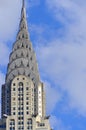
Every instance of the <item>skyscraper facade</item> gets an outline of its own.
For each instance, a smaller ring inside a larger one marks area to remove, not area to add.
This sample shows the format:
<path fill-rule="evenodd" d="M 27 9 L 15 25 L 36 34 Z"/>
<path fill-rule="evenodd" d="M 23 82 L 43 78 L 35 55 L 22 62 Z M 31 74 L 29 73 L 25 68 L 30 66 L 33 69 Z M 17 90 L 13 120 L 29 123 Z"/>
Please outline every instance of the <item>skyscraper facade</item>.
<path fill-rule="evenodd" d="M 27 22 L 26 17 L 26 13 L 24 1 L 22 3 L 21 18 L 19 26 L 19 30 L 16 39 L 15 43 L 13 44 L 13 48 L 11 53 L 9 57 L 9 62 L 8 64 L 6 78 L 5 83 L 6 84 L 2 85 L 2 96 L 1 115 L 2 119 L 0 121 L 0 130 L 50 130 L 49 117 L 50 116 L 46 116 L 45 103 L 45 96 L 44 85 L 40 80 L 39 72 L 38 70 L 38 66 L 35 53 L 31 43 L 30 38 L 28 32 Z"/>

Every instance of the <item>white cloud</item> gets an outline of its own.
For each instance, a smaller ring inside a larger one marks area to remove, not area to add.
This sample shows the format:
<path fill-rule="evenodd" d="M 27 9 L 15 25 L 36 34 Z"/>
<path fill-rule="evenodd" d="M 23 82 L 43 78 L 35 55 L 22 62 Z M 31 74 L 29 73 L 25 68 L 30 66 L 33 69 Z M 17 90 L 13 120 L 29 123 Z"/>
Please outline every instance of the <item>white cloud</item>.
<path fill-rule="evenodd" d="M 10 40 L 12 39 L 15 34 L 16 31 L 17 33 L 16 29 L 19 23 L 20 15 L 21 4 L 21 0 L 20 1 L 18 0 L 13 1 L 11 0 L 1 0 L 0 3 L 0 40 L 4 41 L 5 39 L 5 41 Z"/>
<path fill-rule="evenodd" d="M 62 90 L 67 91 L 71 102 L 72 107 L 74 107 L 78 109 L 78 111 L 85 112 L 86 114 L 86 106 L 85 102 L 86 98 L 86 63 L 86 44 L 81 45 L 79 44 L 70 44 L 64 43 L 64 44 L 59 41 L 54 41 L 49 45 L 45 47 L 45 45 L 43 48 L 43 46 L 38 49 L 38 55 L 39 63 L 43 72 L 44 72 L 46 76 L 53 80 L 57 87 L 60 86 Z"/>
<path fill-rule="evenodd" d="M 21 16 L 20 13 L 21 13 L 22 1 L 23 0 L 13 0 L 15 1 L 11 0 L 1 0 L 0 3 L 0 41 L 5 41 L 12 40 L 17 32 L 18 30 L 18 28 Z M 26 1 L 26 6 L 28 10 L 28 6 L 29 7 L 35 6 L 40 4 L 40 0 L 36 0 L 35 2 L 33 1 Z"/>
<path fill-rule="evenodd" d="M 61 89 L 65 92 L 67 92 L 68 97 L 69 105 L 71 108 L 75 108 L 79 113 L 79 114 L 86 115 L 86 90 L 86 18 L 85 14 L 86 10 L 86 4 L 80 1 L 74 0 L 73 1 L 69 0 L 55 0 L 51 1 L 47 0 L 47 4 L 52 13 L 52 17 L 54 15 L 56 20 L 58 20 L 64 25 L 65 31 L 63 28 L 63 38 L 54 39 L 50 42 L 44 46 L 41 43 L 41 45 L 37 50 L 38 57 L 41 70 L 44 72 L 45 76 L 52 80 L 56 84 L 57 88 L 59 85 Z"/>
<path fill-rule="evenodd" d="M 64 125 L 61 119 L 59 119 L 55 116 L 52 115 L 50 119 L 50 123 L 52 128 L 58 130 L 71 130 L 71 127 L 69 126 L 64 126 Z"/>
<path fill-rule="evenodd" d="M 45 86 L 46 96 L 46 106 L 47 114 L 51 114 L 54 110 L 58 102 L 60 101 L 61 97 L 61 96 L 58 91 L 57 88 L 52 87 L 54 86 L 50 86 L 50 82 L 49 84 L 46 80 L 45 82 Z M 52 97 L 53 97 L 53 98 L 52 99 Z M 52 107 L 51 108 L 51 106 L 52 106 Z"/>
<path fill-rule="evenodd" d="M 85 5 L 86 1 L 84 0 L 83 1 L 83 2 L 80 0 L 76 1 L 78 0 L 72 0 L 74 1 L 68 0 L 59 0 L 61 1 L 57 0 L 53 0 L 53 1 L 46 0 L 46 2 L 49 8 L 53 13 L 52 16 L 54 16 L 56 20 L 61 22 L 65 28 L 65 30 L 62 30 L 66 33 L 64 35 L 69 41 L 69 39 L 72 40 L 78 40 L 76 41 L 81 42 L 81 40 L 86 40 L 85 33 L 86 35 L 86 27 L 85 29 L 86 18 L 85 14 L 86 8 L 86 3 Z"/>

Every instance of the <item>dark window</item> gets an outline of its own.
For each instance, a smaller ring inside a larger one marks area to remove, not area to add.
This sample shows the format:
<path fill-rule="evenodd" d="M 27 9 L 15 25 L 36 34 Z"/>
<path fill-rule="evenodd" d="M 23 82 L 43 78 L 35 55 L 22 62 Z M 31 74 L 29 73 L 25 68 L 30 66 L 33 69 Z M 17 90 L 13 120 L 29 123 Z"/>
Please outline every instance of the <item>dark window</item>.
<path fill-rule="evenodd" d="M 27 105 L 30 103 L 26 102 Z"/>
<path fill-rule="evenodd" d="M 24 34 L 23 33 L 22 38 L 24 38 Z"/>
<path fill-rule="evenodd" d="M 17 89 L 13 88 L 13 92 L 14 91 Z"/>
<path fill-rule="evenodd" d="M 26 113 L 29 114 L 28 110 Z"/>
<path fill-rule="evenodd" d="M 26 107 L 27 111 L 29 108 L 30 107 Z"/>
<path fill-rule="evenodd" d="M 29 87 L 26 87 L 26 90 L 29 90 Z"/>
<path fill-rule="evenodd" d="M 25 80 L 25 78 L 22 79 Z"/>
<path fill-rule="evenodd" d="M 15 112 L 13 112 L 13 115 L 15 115 Z"/>
<path fill-rule="evenodd" d="M 29 67 L 29 64 L 27 64 L 27 67 Z"/>
<path fill-rule="evenodd" d="M 30 59 L 32 62 L 32 57 Z"/>
<path fill-rule="evenodd" d="M 26 100 L 29 100 L 29 97 L 26 97 Z"/>
<path fill-rule="evenodd" d="M 13 86 L 15 86 L 15 83 L 13 83 Z"/>
<path fill-rule="evenodd" d="M 13 111 L 14 110 L 17 108 L 13 107 Z"/>
<path fill-rule="evenodd" d="M 23 86 L 23 83 L 21 82 L 19 82 L 19 86 Z"/>

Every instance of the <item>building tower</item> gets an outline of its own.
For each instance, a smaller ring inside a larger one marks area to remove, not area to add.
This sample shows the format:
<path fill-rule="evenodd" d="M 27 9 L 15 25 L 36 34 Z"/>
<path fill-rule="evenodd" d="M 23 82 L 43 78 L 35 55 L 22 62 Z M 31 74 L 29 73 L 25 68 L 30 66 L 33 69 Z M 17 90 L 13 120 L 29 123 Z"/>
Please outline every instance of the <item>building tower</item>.
<path fill-rule="evenodd" d="M 35 53 L 31 43 L 30 38 L 28 32 L 28 30 L 26 18 L 26 13 L 24 0 L 22 0 L 21 21 L 20 19 L 19 30 L 16 39 L 15 43 L 14 43 L 12 51 L 9 57 L 9 65 L 8 63 L 6 78 L 5 83 L 6 84 L 2 85 L 2 109 L 1 114 L 2 118 L 0 122 L 0 129 L 9 130 L 50 130 L 49 117 L 46 116 L 45 109 L 45 99 L 44 84 L 40 81 L 40 77 L 39 75 L 37 62 Z"/>

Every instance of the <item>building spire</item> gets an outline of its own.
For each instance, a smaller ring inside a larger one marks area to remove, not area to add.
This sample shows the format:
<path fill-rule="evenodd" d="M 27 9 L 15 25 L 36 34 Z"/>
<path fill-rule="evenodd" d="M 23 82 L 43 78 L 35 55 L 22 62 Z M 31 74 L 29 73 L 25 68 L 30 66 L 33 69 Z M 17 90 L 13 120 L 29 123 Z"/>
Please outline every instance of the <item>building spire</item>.
<path fill-rule="evenodd" d="M 22 0 L 22 8 L 26 7 L 25 6 L 25 0 Z"/>
<path fill-rule="evenodd" d="M 25 4 L 25 0 L 22 0 L 22 13 L 21 11 L 22 18 L 25 18 L 26 16 Z"/>

